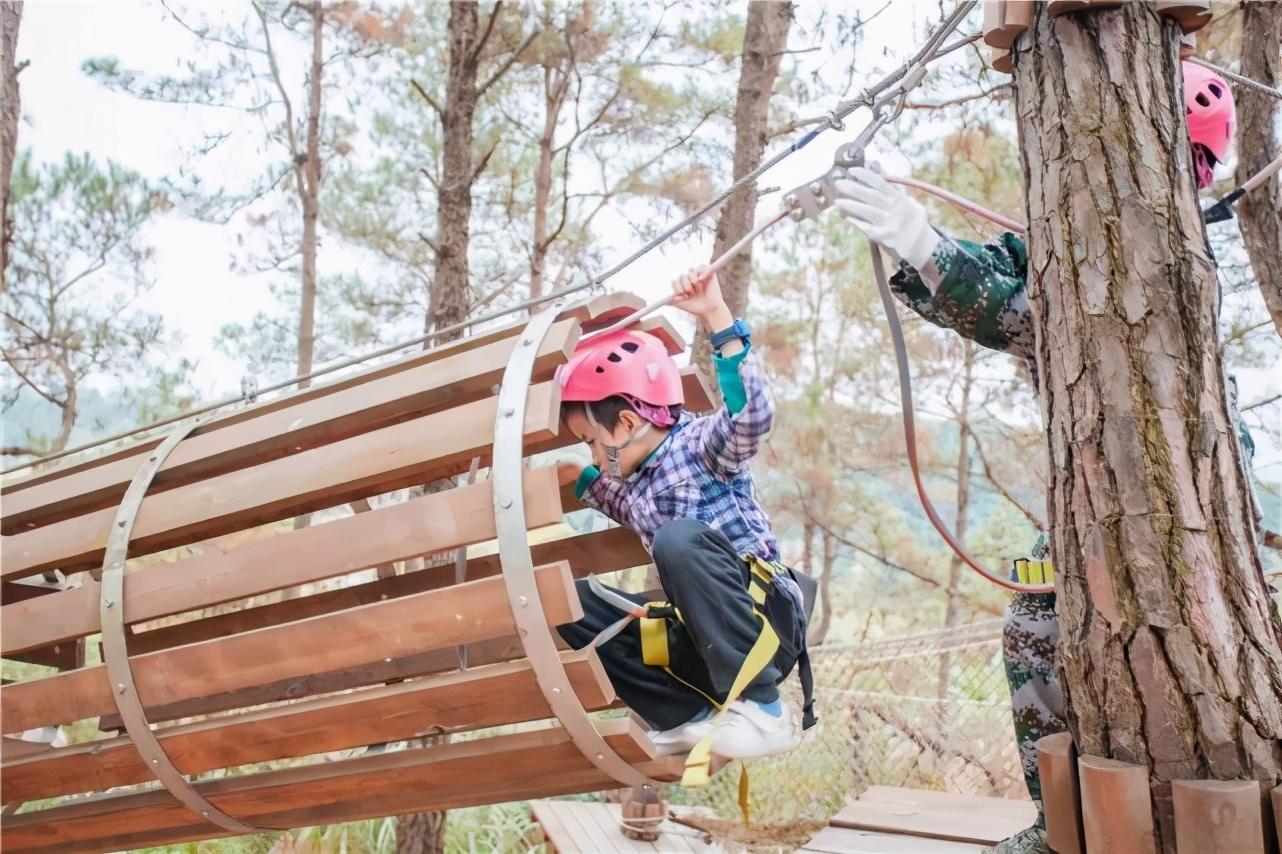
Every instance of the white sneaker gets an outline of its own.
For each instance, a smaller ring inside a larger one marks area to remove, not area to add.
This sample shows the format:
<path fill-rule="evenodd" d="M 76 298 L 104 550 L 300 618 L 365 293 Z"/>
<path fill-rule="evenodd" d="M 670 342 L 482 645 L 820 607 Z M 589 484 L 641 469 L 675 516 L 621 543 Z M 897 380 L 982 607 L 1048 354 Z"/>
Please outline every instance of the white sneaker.
<path fill-rule="evenodd" d="M 764 710 L 759 703 L 751 701 L 736 701 L 729 708 L 718 724 L 712 736 L 711 753 L 726 759 L 748 759 L 783 753 L 794 749 L 801 743 L 790 705 L 783 704 L 781 713 L 778 717 Z"/>
<path fill-rule="evenodd" d="M 689 721 L 666 731 L 650 731 L 648 734 L 659 755 L 683 755 L 689 752 L 711 732 L 714 715 L 706 714 L 700 719 Z"/>

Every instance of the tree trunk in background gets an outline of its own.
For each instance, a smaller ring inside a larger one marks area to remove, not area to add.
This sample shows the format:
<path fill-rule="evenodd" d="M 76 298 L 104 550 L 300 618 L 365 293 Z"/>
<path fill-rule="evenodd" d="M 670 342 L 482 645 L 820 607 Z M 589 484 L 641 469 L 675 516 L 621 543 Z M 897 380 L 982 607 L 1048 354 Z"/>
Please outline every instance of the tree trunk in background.
<path fill-rule="evenodd" d="M 831 628 L 833 611 L 831 601 L 831 587 L 837 548 L 837 542 L 831 534 L 825 530 L 821 532 L 821 569 L 816 578 L 818 584 L 816 610 L 819 614 L 819 622 L 808 632 L 807 643 L 816 646 L 823 643 Z"/>
<path fill-rule="evenodd" d="M 1179 89 L 1178 29 L 1138 2 L 1113 10 L 1051 17 L 1038 4 L 1029 51 L 1017 51 L 1015 74 L 1017 116 L 1027 192 L 1030 284 L 1050 466 L 1049 506 L 1062 638 L 1059 653 L 1069 720 L 1079 752 L 1149 766 L 1161 851 L 1174 851 L 1170 780 L 1255 778 L 1272 787 L 1282 779 L 1282 633 L 1253 542 L 1248 494 L 1227 407 L 1217 330 L 1217 287 L 1194 189 Z"/>
<path fill-rule="evenodd" d="M 531 271 L 529 294 L 530 299 L 542 296 L 544 275 L 547 257 L 551 243 L 548 237 L 549 209 L 553 179 L 553 168 L 555 156 L 554 139 L 560 113 L 565 102 L 571 78 L 569 72 L 553 67 L 544 68 L 544 124 L 538 142 L 539 157 L 535 174 L 535 204 L 531 251 Z M 531 307 L 531 315 L 538 309 Z M 573 37 L 567 33 L 567 40 Z"/>
<path fill-rule="evenodd" d="M 449 43 L 446 99 L 441 116 L 443 127 L 442 169 L 438 192 L 436 251 L 437 263 L 430 289 L 425 331 L 429 331 L 458 323 L 466 319 L 469 289 L 468 247 L 470 240 L 470 217 L 472 209 L 474 114 L 478 98 L 477 81 L 480 46 L 478 40 L 478 4 L 474 2 L 452 2 L 448 24 Z M 443 854 L 448 812 L 438 811 L 401 816 L 397 821 L 396 842 L 398 854 Z M 425 347 L 439 346 L 463 335 L 458 332 L 426 342 Z M 424 491 L 431 492 L 454 486 L 451 479 L 428 484 Z M 427 744 L 445 743 L 447 735 L 423 742 Z"/>
<path fill-rule="evenodd" d="M 969 417 L 975 355 L 975 345 L 969 341 L 964 341 L 961 383 L 961 402 L 958 414 L 959 443 L 957 466 L 956 514 L 954 524 L 955 539 L 965 547 L 970 493 L 971 446 Z M 958 589 L 962 575 L 963 563 L 959 556 L 953 553 L 950 563 L 944 627 L 953 628 L 959 621 L 961 600 Z M 937 695 L 942 699 L 948 692 L 951 669 L 951 655 L 945 651 L 940 660 L 937 684 Z"/>
<path fill-rule="evenodd" d="M 439 182 L 436 239 L 437 263 L 430 289 L 427 331 L 463 321 L 467 313 L 469 282 L 468 250 L 470 239 L 470 217 L 472 209 L 474 114 L 478 99 L 477 84 L 478 60 L 478 4 L 474 2 L 452 2 L 450 6 L 448 28 L 449 46 L 445 104 L 442 119 L 444 133 L 441 177 Z M 436 347 L 457 336 L 432 341 Z"/>
<path fill-rule="evenodd" d="M 755 0 L 749 4 L 745 30 L 735 111 L 735 148 L 733 162 L 733 176 L 736 181 L 760 164 L 767 140 L 767 111 L 791 24 L 792 4 L 781 0 Z M 758 193 L 755 185 L 749 185 L 732 194 L 725 203 L 719 215 L 713 254 L 714 259 L 753 228 Z M 751 272 L 751 246 L 728 264 L 721 272 L 719 278 L 724 296 L 733 315 L 739 317 L 746 313 Z M 705 334 L 713 330 L 700 329 L 696 335 L 693 362 L 711 376 L 711 347 Z"/>
<path fill-rule="evenodd" d="M 18 125 L 20 113 L 20 96 L 16 63 L 16 47 L 23 6 L 22 2 L 1 2 L 0 7 L 0 292 L 4 291 L 5 273 L 8 261 L 8 245 L 11 228 L 8 218 L 8 207 L 12 169 L 16 158 Z"/>
<path fill-rule="evenodd" d="M 308 82 L 308 108 L 305 159 L 301 167 L 299 187 L 303 216 L 302 242 L 301 246 L 302 268 L 300 306 L 298 333 L 297 374 L 302 376 L 313 370 L 315 342 L 315 306 L 317 290 L 317 227 L 319 211 L 319 191 L 321 179 L 320 133 L 323 57 L 323 34 L 324 12 L 320 2 L 310 5 L 312 20 L 312 52 Z M 309 381 L 299 382 L 299 389 L 310 385 Z"/>
<path fill-rule="evenodd" d="M 1268 182 L 1243 196 L 1236 205 L 1241 230 L 1252 268 L 1278 333 L 1282 336 L 1282 174 L 1275 173 Z M 1238 187 L 1279 155 L 1276 129 L 1282 108 L 1276 98 L 1243 86 L 1234 86 L 1238 120 L 1236 182 Z M 1277 86 L 1282 77 L 1282 58 L 1279 54 L 1279 42 L 1282 38 L 1282 4 L 1276 0 L 1254 0 L 1242 3 L 1243 27 L 1240 70 L 1242 74 L 1270 86 Z"/>

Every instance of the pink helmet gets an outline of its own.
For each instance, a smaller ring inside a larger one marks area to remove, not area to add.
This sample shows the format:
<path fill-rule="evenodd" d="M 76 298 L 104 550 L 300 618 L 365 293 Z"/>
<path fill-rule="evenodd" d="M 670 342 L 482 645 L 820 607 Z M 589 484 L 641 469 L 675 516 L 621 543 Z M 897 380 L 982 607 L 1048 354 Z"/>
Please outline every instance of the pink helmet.
<path fill-rule="evenodd" d="M 1236 120 L 1235 107 L 1230 88 L 1224 79 L 1209 69 L 1189 61 L 1182 62 L 1188 131 L 1190 142 L 1203 145 L 1220 163 L 1224 161 L 1234 136 Z"/>
<path fill-rule="evenodd" d="M 580 342 L 569 362 L 558 370 L 562 402 L 597 402 L 612 396 L 622 396 L 632 401 L 664 408 L 682 404 L 684 397 L 679 369 L 658 337 L 642 331 L 627 329 L 608 334 L 593 336 Z"/>

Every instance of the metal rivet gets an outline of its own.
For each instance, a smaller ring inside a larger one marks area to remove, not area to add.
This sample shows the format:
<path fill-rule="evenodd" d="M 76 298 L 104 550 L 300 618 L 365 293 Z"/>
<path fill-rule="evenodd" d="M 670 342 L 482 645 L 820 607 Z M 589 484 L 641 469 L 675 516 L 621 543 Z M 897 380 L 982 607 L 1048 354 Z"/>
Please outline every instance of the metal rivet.
<path fill-rule="evenodd" d="M 127 525 L 127 520 L 121 520 L 117 523 L 119 528 L 123 528 Z"/>
<path fill-rule="evenodd" d="M 511 499 L 503 499 L 500 503 L 501 508 L 506 510 L 512 507 L 515 502 Z"/>
<path fill-rule="evenodd" d="M 550 690 L 554 695 L 558 695 L 561 693 L 561 689 L 558 687 L 554 687 Z"/>
<path fill-rule="evenodd" d="M 526 337 L 521 340 L 521 346 L 531 346 L 533 343 L 533 339 Z"/>
<path fill-rule="evenodd" d="M 391 663 L 393 659 L 389 657 L 390 658 L 385 658 L 384 661 L 386 663 Z"/>
<path fill-rule="evenodd" d="M 151 760 L 151 764 L 156 765 L 160 764 L 159 763 L 159 759 L 154 758 Z"/>
<path fill-rule="evenodd" d="M 202 810 L 201 813 L 202 817 L 208 818 L 210 814 L 208 810 Z"/>
<path fill-rule="evenodd" d="M 524 596 L 520 596 L 518 601 L 521 607 L 524 608 L 528 607 L 529 603 L 528 598 Z"/>
<path fill-rule="evenodd" d="M 596 753 L 596 758 L 598 761 L 603 760 L 604 756 L 602 753 L 598 753 L 597 755 Z"/>
<path fill-rule="evenodd" d="M 386 594 L 380 594 L 380 600 L 386 600 L 389 596 Z"/>
<path fill-rule="evenodd" d="M 512 407 L 506 407 L 502 412 L 502 417 L 512 417 L 515 413 L 515 409 Z"/>
<path fill-rule="evenodd" d="M 123 694 L 127 690 L 125 685 L 122 683 L 118 683 L 116 687 L 117 687 L 118 692 Z"/>
<path fill-rule="evenodd" d="M 105 607 L 109 609 L 114 607 L 116 603 L 112 600 L 105 600 Z"/>

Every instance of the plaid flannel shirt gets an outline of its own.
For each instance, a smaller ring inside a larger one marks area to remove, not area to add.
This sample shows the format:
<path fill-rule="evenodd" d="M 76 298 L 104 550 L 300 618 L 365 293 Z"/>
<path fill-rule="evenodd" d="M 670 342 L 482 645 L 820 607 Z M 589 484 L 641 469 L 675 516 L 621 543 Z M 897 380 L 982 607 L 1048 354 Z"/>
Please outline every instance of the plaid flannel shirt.
<path fill-rule="evenodd" d="M 768 560 L 778 560 L 778 545 L 766 514 L 758 502 L 748 464 L 772 426 L 774 412 L 767 386 L 754 360 L 745 352 L 716 360 L 720 384 L 729 404 L 702 418 L 684 412 L 663 443 L 624 481 L 603 472 L 589 483 L 580 496 L 585 503 L 639 534 L 648 550 L 659 527 L 669 521 L 683 518 L 698 519 L 724 534 L 742 556 L 755 555 Z M 737 397 L 743 404 L 731 411 Z"/>

